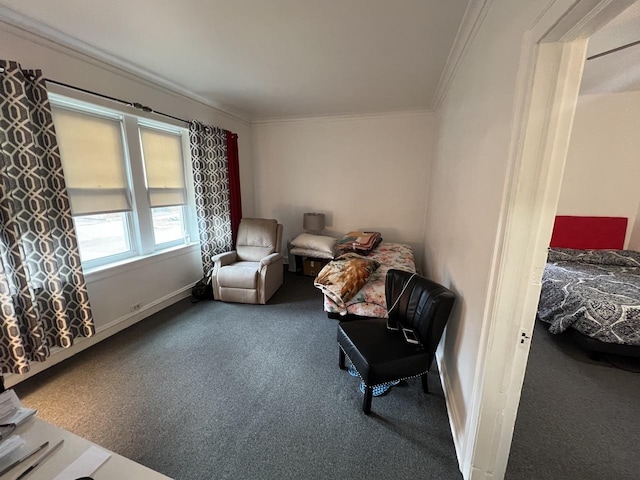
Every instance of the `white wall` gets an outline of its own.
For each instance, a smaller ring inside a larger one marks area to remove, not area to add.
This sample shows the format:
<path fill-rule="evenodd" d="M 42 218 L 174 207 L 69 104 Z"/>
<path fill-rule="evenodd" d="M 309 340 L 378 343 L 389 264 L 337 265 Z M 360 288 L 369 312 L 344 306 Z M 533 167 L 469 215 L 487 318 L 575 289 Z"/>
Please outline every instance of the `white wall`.
<path fill-rule="evenodd" d="M 512 151 L 512 140 L 518 94 L 517 87 L 524 35 L 546 11 L 550 15 L 547 0 L 516 2 L 509 0 L 494 0 L 484 3 L 487 7 L 457 64 L 445 98 L 438 110 L 434 157 L 431 167 L 424 243 L 427 275 L 457 292 L 457 300 L 438 354 L 457 453 L 465 478 L 493 478 L 491 473 L 474 467 L 483 445 L 477 446 L 472 413 L 476 407 L 475 381 L 486 366 L 481 363 L 479 354 L 484 325 L 488 324 L 490 315 L 488 292 L 494 257 L 499 252 L 498 235 L 509 161 Z M 571 1 L 556 1 L 552 12 L 558 16 L 571 5 Z M 495 444 L 483 446 L 493 451 Z M 490 398 L 491 392 L 485 392 L 485 398 Z"/>
<path fill-rule="evenodd" d="M 394 114 L 353 117 L 327 117 L 253 124 L 256 211 L 259 216 L 277 218 L 284 226 L 284 240 L 290 240 L 303 231 L 302 222 L 303 212 L 324 212 L 327 220 L 325 234 L 338 237 L 351 230 L 364 229 L 380 231 L 386 241 L 407 243 L 413 246 L 419 267 L 421 263 L 424 222 L 424 203 L 428 182 L 428 168 L 432 152 L 433 115 L 429 113 L 398 113 Z"/>
<path fill-rule="evenodd" d="M 40 68 L 46 77 L 111 96 L 141 103 L 159 111 L 187 119 L 196 119 L 238 133 L 243 211 L 244 215 L 250 216 L 254 214 L 253 180 L 250 128 L 248 124 L 205 105 L 141 79 L 116 68 L 7 24 L 0 22 L 0 58 L 17 61 L 25 68 Z M 87 285 L 97 331 L 102 333 L 92 340 L 81 339 L 68 351 L 53 355 L 51 360 L 42 365 L 47 366 L 138 320 L 187 295 L 191 284 L 203 275 L 198 245 L 144 259 L 138 263 L 118 267 L 106 273 L 102 272 L 87 275 Z M 20 380 L 16 375 L 6 379 L 8 386 Z M 130 306 L 139 303 L 142 307 L 132 314 Z M 37 371 L 43 369 L 41 365 L 31 369 Z"/>
<path fill-rule="evenodd" d="M 629 229 L 628 234 L 628 243 L 625 248 L 636 251 L 640 251 L 640 206 L 639 204 L 633 223 L 633 227 Z"/>
<path fill-rule="evenodd" d="M 580 97 L 577 107 L 558 208 L 558 215 L 599 216 L 617 216 L 629 218 L 625 245 L 629 245 L 640 203 L 640 92 L 626 92 L 601 95 L 588 95 Z M 640 243 L 640 230 L 631 243 L 639 247 Z"/>

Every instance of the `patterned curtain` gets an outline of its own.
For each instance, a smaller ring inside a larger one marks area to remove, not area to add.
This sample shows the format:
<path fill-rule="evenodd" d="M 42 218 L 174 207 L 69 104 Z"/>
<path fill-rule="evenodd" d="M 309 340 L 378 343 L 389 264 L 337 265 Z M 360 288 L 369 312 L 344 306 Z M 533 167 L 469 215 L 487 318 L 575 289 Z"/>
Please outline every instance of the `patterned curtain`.
<path fill-rule="evenodd" d="M 78 250 L 54 128 L 44 80 L 40 71 L 23 71 L 18 63 L 0 60 L 0 306 L 2 313 L 0 332 L 0 373 L 27 373 L 30 361 L 43 361 L 48 357 L 52 346 L 71 347 L 74 337 L 94 335 L 94 327 Z"/>
<path fill-rule="evenodd" d="M 230 207 L 229 178 L 226 131 L 212 126 L 205 125 L 199 122 L 190 122 L 190 144 L 193 172 L 195 197 L 204 274 L 208 275 L 213 266 L 211 259 L 214 255 L 232 250 L 232 239 Z"/>

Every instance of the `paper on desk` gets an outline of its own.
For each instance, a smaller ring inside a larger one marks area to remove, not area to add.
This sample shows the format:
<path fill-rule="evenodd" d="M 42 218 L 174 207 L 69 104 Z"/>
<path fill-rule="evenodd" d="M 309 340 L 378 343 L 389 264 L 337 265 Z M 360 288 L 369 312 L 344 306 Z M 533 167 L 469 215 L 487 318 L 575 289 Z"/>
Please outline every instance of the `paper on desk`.
<path fill-rule="evenodd" d="M 8 455 L 15 450 L 21 447 L 25 444 L 24 440 L 18 435 L 13 435 L 8 438 L 4 440 L 0 443 L 0 461 L 4 459 L 4 457 Z"/>
<path fill-rule="evenodd" d="M 110 453 L 94 445 L 93 445 L 78 458 L 53 479 L 56 480 L 75 480 L 81 477 L 90 476 L 104 463 L 108 460 L 111 455 Z"/>
<path fill-rule="evenodd" d="M 0 394 L 0 424 L 9 424 L 13 423 L 19 425 L 27 419 L 36 413 L 36 410 L 24 407 L 17 396 L 14 390 L 7 390 Z"/>
<path fill-rule="evenodd" d="M 0 443 L 0 475 L 9 470 L 11 465 L 29 453 L 29 451 L 33 448 L 25 446 L 25 442 L 19 435 L 13 435 Z"/>

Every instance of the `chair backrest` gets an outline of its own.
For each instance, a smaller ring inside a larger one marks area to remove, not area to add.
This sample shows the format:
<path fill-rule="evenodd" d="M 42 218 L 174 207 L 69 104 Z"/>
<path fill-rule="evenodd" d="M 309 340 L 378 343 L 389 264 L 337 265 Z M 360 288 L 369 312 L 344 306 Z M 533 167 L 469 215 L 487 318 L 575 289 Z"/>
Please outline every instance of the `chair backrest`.
<path fill-rule="evenodd" d="M 444 286 L 418 275 L 412 277 L 412 273 L 399 270 L 390 269 L 386 277 L 386 301 L 389 308 L 395 304 L 394 308 L 389 313 L 389 324 L 398 324 L 402 327 L 412 329 L 429 355 L 429 364 L 433 358 L 451 312 L 455 298 L 455 294 Z M 395 303 L 405 286 L 410 281 L 399 300 Z"/>
<path fill-rule="evenodd" d="M 282 233 L 282 225 L 278 223 L 276 219 L 265 219 L 243 218 L 240 223 L 236 243 L 236 251 L 239 260 L 248 261 L 258 261 L 270 254 L 277 252 L 281 253 Z"/>

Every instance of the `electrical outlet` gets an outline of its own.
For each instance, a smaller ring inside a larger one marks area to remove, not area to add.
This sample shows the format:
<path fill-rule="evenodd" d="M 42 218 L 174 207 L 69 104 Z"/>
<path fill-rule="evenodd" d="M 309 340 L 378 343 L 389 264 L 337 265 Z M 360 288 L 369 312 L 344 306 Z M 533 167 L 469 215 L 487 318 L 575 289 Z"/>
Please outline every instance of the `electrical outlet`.
<path fill-rule="evenodd" d="M 141 307 L 139 303 L 135 304 L 130 306 L 130 311 L 133 312 L 138 311 L 140 308 Z"/>

